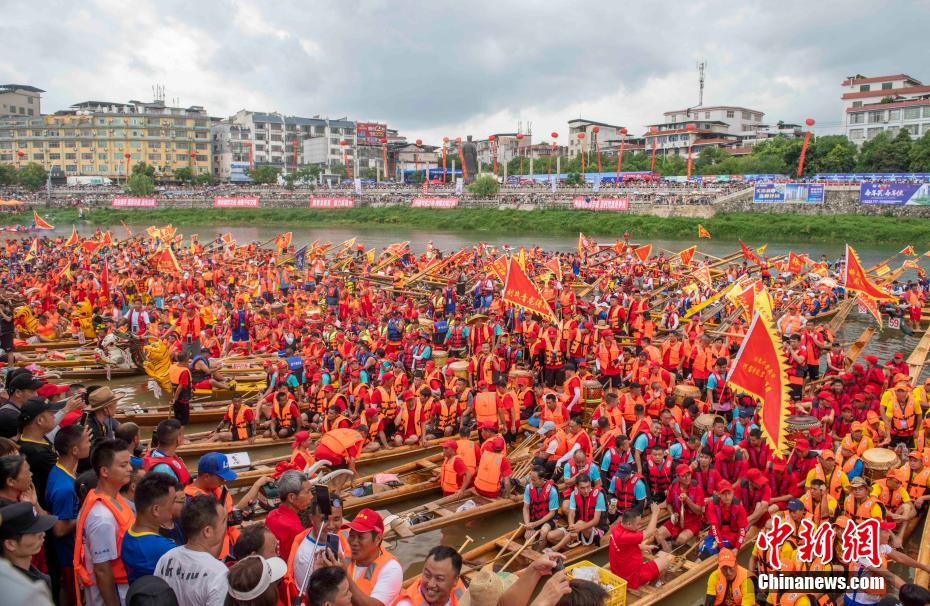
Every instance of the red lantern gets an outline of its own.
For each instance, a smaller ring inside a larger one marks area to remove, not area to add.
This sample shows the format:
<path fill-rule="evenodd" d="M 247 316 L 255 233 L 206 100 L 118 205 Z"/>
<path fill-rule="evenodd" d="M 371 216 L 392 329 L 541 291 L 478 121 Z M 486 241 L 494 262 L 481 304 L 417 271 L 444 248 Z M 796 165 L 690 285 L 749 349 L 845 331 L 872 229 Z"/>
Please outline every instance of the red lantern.
<path fill-rule="evenodd" d="M 815 123 L 815 121 L 813 118 L 809 118 L 804 122 L 806 123 L 808 127 L 812 127 Z"/>
<path fill-rule="evenodd" d="M 803 143 L 798 165 L 797 174 L 798 178 L 802 176 L 806 153 L 812 133 L 810 129 L 808 130 Z M 809 118 L 805 120 L 805 122 L 809 129 L 815 124 L 815 120 L 813 118 Z"/>
<path fill-rule="evenodd" d="M 17 151 L 17 156 L 20 158 L 24 157 L 26 154 L 24 151 L 20 150 Z"/>
<path fill-rule="evenodd" d="M 524 137 L 525 136 L 521 133 L 519 133 L 516 135 L 516 139 L 518 140 L 522 140 Z"/>
<path fill-rule="evenodd" d="M 197 155 L 195 152 L 191 152 L 190 155 L 190 157 L 191 159 L 195 159 Z"/>
<path fill-rule="evenodd" d="M 577 134 L 577 138 L 580 140 L 584 139 L 585 137 L 585 133 L 583 132 L 581 132 Z"/>
<path fill-rule="evenodd" d="M 127 152 L 127 153 L 124 154 L 124 158 L 128 159 L 127 160 L 131 158 L 131 154 Z"/>
<path fill-rule="evenodd" d="M 695 129 L 695 125 L 692 123 L 690 123 L 686 125 L 686 130 L 689 131 L 694 131 Z"/>
<path fill-rule="evenodd" d="M 490 141 L 494 141 L 496 140 L 496 136 L 494 135 L 489 135 L 488 140 Z"/>
<path fill-rule="evenodd" d="M 422 139 L 416 139 L 415 143 L 416 143 L 417 146 L 421 146 L 423 142 L 422 143 Z"/>
<path fill-rule="evenodd" d="M 652 134 L 654 134 L 658 132 L 658 128 L 656 126 L 652 126 L 649 128 L 649 132 Z"/>
<path fill-rule="evenodd" d="M 620 129 L 620 133 L 623 135 L 627 135 L 628 133 L 628 129 L 625 127 L 624 127 Z"/>
<path fill-rule="evenodd" d="M 599 133 L 600 129 L 599 126 L 595 126 L 592 128 L 592 132 L 595 133 Z"/>
<path fill-rule="evenodd" d="M 383 137 L 379 140 L 381 144 L 386 144 L 387 142 L 387 138 Z"/>
<path fill-rule="evenodd" d="M 346 146 L 348 145 L 348 141 L 346 140 L 341 140 L 340 143 L 341 146 Z"/>
<path fill-rule="evenodd" d="M 552 133 L 551 131 L 551 136 L 553 139 L 557 139 L 558 137 L 558 133 L 554 131 Z"/>

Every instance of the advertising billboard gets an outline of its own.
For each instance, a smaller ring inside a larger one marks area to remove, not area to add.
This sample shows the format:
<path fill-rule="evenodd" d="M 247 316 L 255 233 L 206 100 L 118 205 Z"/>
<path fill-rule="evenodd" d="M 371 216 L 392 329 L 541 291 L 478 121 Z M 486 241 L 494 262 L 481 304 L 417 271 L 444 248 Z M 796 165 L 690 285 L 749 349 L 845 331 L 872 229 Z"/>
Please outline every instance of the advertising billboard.
<path fill-rule="evenodd" d="M 385 124 L 358 122 L 356 125 L 356 136 L 358 145 L 381 145 L 381 139 L 387 137 L 387 128 Z"/>
<path fill-rule="evenodd" d="M 417 197 L 412 199 L 411 203 L 411 207 L 418 208 L 453 208 L 458 205 L 459 199 L 455 198 L 425 197 Z"/>
<path fill-rule="evenodd" d="M 256 196 L 249 197 L 214 197 L 214 208 L 258 208 L 260 204 L 260 199 Z"/>
<path fill-rule="evenodd" d="M 572 199 L 573 208 L 580 210 L 607 211 L 625 211 L 629 210 L 629 197 L 611 198 L 594 198 L 579 196 Z"/>
<path fill-rule="evenodd" d="M 355 205 L 355 201 L 353 198 L 343 197 L 316 197 L 314 196 L 309 199 L 310 208 L 319 209 L 353 208 Z"/>
<path fill-rule="evenodd" d="M 914 205 L 930 205 L 930 183 L 913 183 L 893 182 L 891 183 L 861 183 L 860 188 L 859 201 L 863 204 Z"/>
<path fill-rule="evenodd" d="M 761 183 L 754 186 L 753 203 L 782 203 L 805 204 L 822 204 L 824 200 L 824 186 L 820 184 L 796 183 Z"/>
<path fill-rule="evenodd" d="M 112 207 L 130 208 L 134 207 L 143 208 L 152 208 L 156 207 L 156 197 L 116 197 L 112 199 Z"/>

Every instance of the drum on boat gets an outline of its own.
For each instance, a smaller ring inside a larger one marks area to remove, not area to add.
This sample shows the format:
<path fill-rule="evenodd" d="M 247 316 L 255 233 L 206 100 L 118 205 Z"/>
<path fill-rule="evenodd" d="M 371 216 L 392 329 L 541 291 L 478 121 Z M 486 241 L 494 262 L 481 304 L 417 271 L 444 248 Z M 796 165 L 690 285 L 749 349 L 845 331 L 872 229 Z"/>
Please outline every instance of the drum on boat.
<path fill-rule="evenodd" d="M 434 350 L 431 357 L 434 362 L 436 368 L 442 368 L 446 365 L 449 354 L 448 351 L 442 350 Z"/>
<path fill-rule="evenodd" d="M 276 314 L 275 315 L 283 313 L 285 307 L 283 303 L 279 302 L 276 302 L 272 304 L 270 309 L 272 314 Z"/>
<path fill-rule="evenodd" d="M 692 431 L 696 435 L 701 435 L 710 432 L 716 419 L 726 420 L 721 416 L 710 413 L 706 413 L 698 416 L 694 421 Z"/>
<path fill-rule="evenodd" d="M 531 386 L 533 382 L 533 374 L 530 370 L 518 368 L 512 368 L 508 374 L 511 384 L 525 386 Z"/>
<path fill-rule="evenodd" d="M 697 400 L 701 398 L 701 390 L 694 385 L 684 384 L 677 384 L 674 389 L 674 393 L 676 401 L 676 404 L 681 405 L 686 397 L 691 397 Z"/>
<path fill-rule="evenodd" d="M 421 331 L 432 334 L 434 330 L 434 321 L 430 318 L 424 317 L 422 316 L 418 318 L 418 323 Z"/>
<path fill-rule="evenodd" d="M 792 415 L 787 417 L 786 421 L 787 435 L 787 439 L 792 443 L 801 438 L 808 438 L 810 430 L 814 427 L 820 425 L 820 421 L 816 417 L 808 415 Z"/>
<path fill-rule="evenodd" d="M 899 460 L 897 455 L 893 450 L 885 448 L 870 448 L 863 453 L 861 457 L 864 465 L 865 475 L 873 481 L 879 480 L 884 478 L 889 470 L 899 466 Z"/>
<path fill-rule="evenodd" d="M 582 381 L 581 391 L 582 399 L 586 404 L 592 404 L 596 405 L 601 402 L 603 394 L 603 385 L 597 380 L 590 379 Z"/>
<path fill-rule="evenodd" d="M 454 375 L 461 378 L 468 380 L 468 362 L 460 360 L 451 363 L 448 365 L 452 371 Z"/>

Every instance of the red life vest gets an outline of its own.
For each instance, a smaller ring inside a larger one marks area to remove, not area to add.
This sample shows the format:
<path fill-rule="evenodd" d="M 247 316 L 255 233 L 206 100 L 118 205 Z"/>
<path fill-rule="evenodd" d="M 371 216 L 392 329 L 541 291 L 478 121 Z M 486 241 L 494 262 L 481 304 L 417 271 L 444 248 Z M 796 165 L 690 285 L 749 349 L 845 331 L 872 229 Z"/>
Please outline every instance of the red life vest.
<path fill-rule="evenodd" d="M 647 462 L 647 474 L 649 486 L 653 494 L 666 493 L 672 481 L 672 460 L 667 456 L 661 465 L 655 464 L 651 457 Z"/>
<path fill-rule="evenodd" d="M 626 480 L 617 477 L 615 485 L 616 489 L 613 493 L 618 502 L 617 505 L 618 511 L 625 511 L 635 505 L 636 501 L 634 494 L 635 487 L 638 482 L 643 479 L 641 475 L 634 473 Z"/>
<path fill-rule="evenodd" d="M 190 474 L 181 458 L 176 455 L 170 456 L 152 456 L 154 451 L 150 451 L 147 455 L 143 457 L 143 468 L 146 473 L 159 464 L 164 464 L 170 467 L 175 474 L 182 485 L 186 485 L 190 482 L 191 478 Z"/>
<path fill-rule="evenodd" d="M 585 522 L 593 520 L 598 496 L 602 493 L 600 487 L 594 487 L 585 499 L 576 488 L 573 496 L 575 503 L 575 509 L 578 521 Z M 603 525 L 607 517 L 602 515 L 600 523 Z"/>
<path fill-rule="evenodd" d="M 451 349 L 463 349 L 465 345 L 464 327 L 458 325 L 448 331 L 445 343 L 446 346 Z"/>
<path fill-rule="evenodd" d="M 541 519 L 549 513 L 549 504 L 551 491 L 555 489 L 554 485 L 551 481 L 547 481 L 540 490 L 532 486 L 529 487 L 529 500 L 530 498 L 529 509 L 530 521 L 533 522 Z"/>

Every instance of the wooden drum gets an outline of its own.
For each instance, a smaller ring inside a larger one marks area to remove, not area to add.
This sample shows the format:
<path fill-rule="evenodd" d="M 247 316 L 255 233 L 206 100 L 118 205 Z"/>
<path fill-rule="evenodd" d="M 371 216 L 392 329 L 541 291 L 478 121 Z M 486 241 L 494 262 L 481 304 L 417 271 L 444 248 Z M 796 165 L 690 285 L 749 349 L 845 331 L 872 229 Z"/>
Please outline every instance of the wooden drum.
<path fill-rule="evenodd" d="M 508 375 L 510 380 L 513 385 L 528 386 L 532 386 L 533 382 L 533 372 L 528 370 L 518 368 L 514 368 L 509 371 Z"/>
<path fill-rule="evenodd" d="M 434 361 L 436 368 L 442 368 L 446 365 L 447 361 L 449 355 L 447 351 L 443 350 L 433 350 L 431 359 Z"/>
<path fill-rule="evenodd" d="M 899 460 L 896 454 L 893 450 L 885 448 L 870 448 L 863 453 L 861 457 L 864 465 L 865 475 L 873 481 L 885 478 L 888 470 L 899 466 Z"/>
<path fill-rule="evenodd" d="M 701 397 L 701 390 L 694 385 L 682 384 L 677 384 L 674 389 L 674 393 L 676 401 L 676 404 L 681 405 L 686 397 L 691 397 L 698 401 Z"/>
<path fill-rule="evenodd" d="M 709 413 L 698 415 L 693 424 L 692 431 L 694 435 L 702 435 L 711 431 L 713 424 L 716 419 L 720 419 L 725 420 L 722 416 Z"/>
<path fill-rule="evenodd" d="M 603 385 L 597 380 L 590 379 L 582 381 L 581 392 L 582 399 L 585 403 L 597 405 L 601 402 L 603 394 Z"/>
<path fill-rule="evenodd" d="M 468 361 L 460 361 L 451 362 L 449 366 L 455 376 L 468 380 Z"/>
<path fill-rule="evenodd" d="M 793 443 L 800 438 L 808 438 L 810 429 L 821 424 L 816 417 L 808 415 L 792 415 L 787 417 L 786 421 L 787 435 L 788 440 Z"/>

